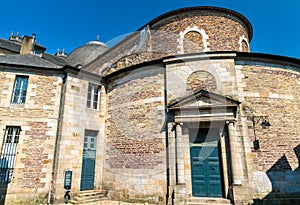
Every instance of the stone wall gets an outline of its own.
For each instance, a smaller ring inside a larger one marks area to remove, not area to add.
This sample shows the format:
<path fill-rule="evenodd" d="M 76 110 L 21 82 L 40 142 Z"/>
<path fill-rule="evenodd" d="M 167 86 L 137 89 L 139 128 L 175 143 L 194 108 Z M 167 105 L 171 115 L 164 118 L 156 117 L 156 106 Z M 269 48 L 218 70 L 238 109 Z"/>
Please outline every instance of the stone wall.
<path fill-rule="evenodd" d="M 102 85 L 101 89 L 99 107 L 98 109 L 92 109 L 87 107 L 87 99 L 89 82 L 96 84 L 100 83 L 99 81 L 82 79 L 77 76 L 72 75 L 68 75 L 66 82 L 65 93 L 65 97 L 63 101 L 63 113 L 61 117 L 61 129 L 58 147 L 57 148 L 57 161 L 55 175 L 55 199 L 62 200 L 65 192 L 63 187 L 64 181 L 65 171 L 70 170 L 72 171 L 72 185 L 70 193 L 72 197 L 76 196 L 80 190 L 83 148 L 84 140 L 85 130 L 93 130 L 98 131 L 97 141 L 95 171 L 95 182 L 94 189 L 97 190 L 101 189 L 102 179 L 102 174 L 104 155 L 104 122 L 105 106 L 106 102 L 105 89 Z"/>
<path fill-rule="evenodd" d="M 166 190 L 166 180 L 165 147 L 164 118 L 164 76 L 162 67 L 153 65 L 148 67 L 141 68 L 117 75 L 109 79 L 107 104 L 108 108 L 106 127 L 106 155 L 104 179 L 104 187 L 109 190 L 113 199 L 134 200 L 156 201 L 158 204 L 162 200 Z"/>
<path fill-rule="evenodd" d="M 85 68 L 91 71 L 99 70 L 102 75 L 107 75 L 126 67 L 149 61 L 160 59 L 166 56 L 196 52 L 221 51 L 237 51 L 250 52 L 249 42 L 251 41 L 249 34 L 253 31 L 249 31 L 243 20 L 232 14 L 226 11 L 212 10 L 201 9 L 195 10 L 178 12 L 168 16 L 161 17 L 154 23 L 150 22 L 147 26 L 131 35 L 124 40 L 117 47 L 110 50 L 104 55 L 100 57 L 93 63 Z"/>
<path fill-rule="evenodd" d="M 166 59 L 164 62 L 168 65 L 166 66 L 167 90 L 167 101 L 169 102 L 173 100 L 184 96 L 196 89 L 203 89 L 219 94 L 226 96 L 230 96 L 237 99 L 237 92 L 236 73 L 234 67 L 234 54 L 223 54 L 218 55 L 229 59 L 216 59 L 212 56 L 215 54 L 200 54 L 195 56 L 192 58 L 182 56 Z"/>
<path fill-rule="evenodd" d="M 277 64 L 279 63 L 270 64 L 258 62 L 235 62 L 229 59 L 215 59 L 211 54 L 201 56 L 206 59 L 200 60 L 201 55 L 191 56 L 187 62 L 184 56 L 165 59 L 167 80 L 167 100 L 168 102 L 186 95 L 193 89 L 202 88 L 237 100 L 242 103 L 238 113 L 235 125 L 237 139 L 237 152 L 239 156 L 240 170 L 239 177 L 242 182 L 242 187 L 234 191 L 236 201 L 246 201 L 255 198 L 262 198 L 280 194 L 287 193 L 292 195 L 299 192 L 300 187 L 297 181 L 299 177 L 299 139 L 298 135 L 299 131 L 299 96 L 298 92 L 299 86 L 299 75 L 298 68 Z M 262 129 L 260 124 L 265 117 L 271 124 L 271 129 Z M 256 137 L 259 141 L 261 149 L 255 150 L 253 145 L 254 137 L 254 127 L 255 129 Z M 252 116 L 254 116 L 255 128 L 253 125 Z M 231 161 L 229 157 L 227 159 L 230 166 Z M 224 58 L 224 53 L 218 56 Z M 206 81 L 201 78 L 206 75 Z M 242 193 L 247 190 L 247 194 Z"/>
<path fill-rule="evenodd" d="M 213 92 L 217 90 L 217 83 L 215 78 L 213 75 L 206 71 L 200 70 L 201 71 L 196 71 L 189 75 L 189 76 L 186 81 L 187 83 L 187 90 L 190 90 L 195 91 L 201 89 Z"/>
<path fill-rule="evenodd" d="M 268 195 L 300 193 L 300 186 L 298 182 L 299 176 L 299 146 L 300 142 L 299 135 L 300 132 L 299 123 L 300 116 L 299 111 L 300 106 L 299 102 L 300 98 L 299 91 L 300 87 L 299 74 L 298 68 L 283 65 L 263 63 L 239 62 L 238 68 L 244 76 L 243 77 L 244 86 L 239 94 L 240 100 L 244 101 L 247 108 L 255 116 L 255 129 L 256 137 L 259 141 L 260 147 L 258 150 L 254 150 L 252 145 L 251 150 L 248 150 L 247 156 L 249 171 L 249 178 L 256 193 L 258 198 L 268 197 Z M 260 125 L 261 121 L 259 116 L 266 116 L 271 125 L 270 129 L 262 129 Z M 253 127 L 249 132 L 250 139 L 249 144 L 254 140 L 254 132 Z M 248 119 L 249 127 L 253 123 Z"/>
<path fill-rule="evenodd" d="M 238 100 L 237 91 L 238 89 L 236 80 L 238 75 L 235 69 L 234 54 L 218 54 L 218 58 L 212 54 L 198 54 L 191 56 L 180 56 L 172 58 L 168 58 L 163 61 L 166 63 L 167 95 L 167 101 L 168 103 L 188 95 L 192 95 L 193 92 L 197 90 L 202 89 Z M 199 119 L 199 123 L 193 122 L 184 122 L 182 126 L 182 134 L 178 134 L 178 138 L 182 140 L 187 139 L 182 144 L 184 151 L 179 151 L 178 153 L 183 152 L 184 156 L 183 157 L 184 170 L 178 170 L 178 174 L 184 175 L 185 188 L 185 192 L 186 197 L 192 196 L 191 168 L 190 161 L 190 149 L 188 128 L 190 127 L 199 128 L 200 125 L 209 128 L 215 128 L 219 129 L 223 136 L 220 139 L 220 158 L 222 162 L 220 166 L 224 174 L 222 177 L 224 181 L 223 191 L 225 198 L 230 191 L 231 179 L 231 162 L 229 150 L 229 141 L 228 132 L 226 135 L 226 126 L 225 121 L 221 120 L 206 124 Z M 237 142 L 237 147 L 236 152 L 239 156 L 243 156 L 242 142 Z M 237 178 L 245 180 L 244 179 L 245 172 L 241 172 Z M 200 115 L 200 112 L 196 108 L 192 115 Z M 218 113 L 221 111 L 213 108 L 211 113 Z M 197 101 L 195 98 L 191 104 L 193 105 L 197 105 Z M 182 111 L 181 115 L 187 115 L 188 111 Z M 169 128 L 169 133 L 172 133 L 175 129 Z M 242 131 L 238 130 L 236 132 L 242 135 Z M 222 110 L 225 116 L 226 110 Z M 241 164 L 238 168 L 243 169 Z M 226 101 L 222 103 L 226 106 Z M 179 159 L 178 163 L 182 163 Z"/>
<path fill-rule="evenodd" d="M 208 48 L 210 48 L 210 51 L 239 51 L 240 46 L 238 43 L 241 36 L 246 36 L 249 43 L 248 32 L 241 21 L 235 17 L 230 15 L 227 13 L 212 11 L 200 10 L 198 11 L 184 12 L 180 14 L 175 15 L 170 18 L 164 19 L 153 25 L 151 29 L 155 31 L 159 31 L 160 35 L 156 35 L 152 36 L 153 43 L 152 48 L 153 50 L 158 51 L 158 50 L 171 51 L 171 53 L 176 53 L 180 51 L 179 44 L 178 43 L 184 39 L 180 39 L 180 32 L 184 33 L 188 29 L 188 31 L 199 31 L 203 30 L 207 36 Z M 189 37 L 191 43 L 193 42 L 193 38 Z M 206 38 L 205 37 L 202 33 L 202 38 Z M 161 35 L 164 35 L 164 38 L 161 38 Z M 165 40 L 166 38 L 170 38 L 166 41 Z"/>
<path fill-rule="evenodd" d="M 58 110 L 60 98 L 60 94 L 62 83 L 62 79 L 59 75 L 44 74 L 43 76 L 33 72 L 29 73 L 23 72 L 11 72 L 8 70 L 5 72 L 0 72 L 0 78 L 1 84 L 0 91 L 1 99 L 0 104 L 1 116 L 0 127 L 0 141 L 2 146 L 6 126 L 21 126 L 21 131 L 17 151 L 14 171 L 12 180 L 7 187 L 1 186 L 1 192 L 6 194 L 6 204 L 12 203 L 15 204 L 17 198 L 21 197 L 25 200 L 32 200 L 35 194 L 40 198 L 45 198 L 50 189 L 52 173 L 52 166 L 58 119 Z M 16 74 L 23 75 L 29 75 L 28 85 L 25 104 L 10 104 L 15 80 Z"/>

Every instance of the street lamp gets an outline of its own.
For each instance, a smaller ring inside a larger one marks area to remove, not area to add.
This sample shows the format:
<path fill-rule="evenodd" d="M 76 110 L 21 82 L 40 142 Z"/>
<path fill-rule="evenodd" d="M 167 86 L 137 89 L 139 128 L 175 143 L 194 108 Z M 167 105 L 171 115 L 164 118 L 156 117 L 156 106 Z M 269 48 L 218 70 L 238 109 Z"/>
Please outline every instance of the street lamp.
<path fill-rule="evenodd" d="M 260 123 L 262 129 L 268 129 L 271 125 L 269 121 L 267 121 L 266 116 L 253 116 L 252 119 L 253 125 L 254 139 L 253 144 L 254 150 L 258 150 L 260 148 L 259 141 L 256 136 L 256 130 L 255 128 L 257 124 L 258 124 L 260 120 L 262 120 L 261 125 Z M 258 118 L 256 121 L 255 118 Z"/>
<path fill-rule="evenodd" d="M 265 118 L 261 124 L 261 127 L 264 129 L 268 129 L 271 125 Z"/>

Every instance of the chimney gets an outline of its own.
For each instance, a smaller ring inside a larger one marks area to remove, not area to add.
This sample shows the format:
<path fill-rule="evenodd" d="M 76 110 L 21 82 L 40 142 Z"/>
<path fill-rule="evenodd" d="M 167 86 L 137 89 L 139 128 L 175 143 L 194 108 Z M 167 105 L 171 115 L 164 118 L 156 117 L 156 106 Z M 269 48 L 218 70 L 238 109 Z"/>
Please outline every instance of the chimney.
<path fill-rule="evenodd" d="M 21 51 L 20 49 L 20 54 L 32 54 L 34 52 L 34 48 L 36 41 L 36 35 L 34 34 L 33 33 L 32 37 L 28 36 L 27 35 L 23 36 L 22 40 Z"/>

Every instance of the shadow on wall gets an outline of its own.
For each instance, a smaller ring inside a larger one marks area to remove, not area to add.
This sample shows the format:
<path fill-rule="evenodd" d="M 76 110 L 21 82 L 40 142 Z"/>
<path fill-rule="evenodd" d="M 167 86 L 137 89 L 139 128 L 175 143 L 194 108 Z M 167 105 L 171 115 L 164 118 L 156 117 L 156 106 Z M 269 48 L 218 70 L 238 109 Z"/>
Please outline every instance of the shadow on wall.
<path fill-rule="evenodd" d="M 6 196 L 7 192 L 7 188 L 8 184 L 6 183 L 0 183 L 0 204 L 2 204 L 0 205 L 5 204 Z"/>
<path fill-rule="evenodd" d="M 0 184 L 0 204 L 2 204 L 0 205 L 5 204 L 6 195 L 7 191 L 7 185 L 9 184 Z"/>
<path fill-rule="evenodd" d="M 10 183 L 12 176 L 12 174 L 13 170 L 9 169 L 9 162 L 6 157 L 1 157 L 0 162 L 0 204 L 5 204 L 6 195 L 7 193 L 7 189 L 8 183 Z"/>
<path fill-rule="evenodd" d="M 272 184 L 272 192 L 262 199 L 255 199 L 254 202 L 255 205 L 300 205 L 300 144 L 293 149 L 297 157 L 298 161 L 298 167 L 293 171 L 291 167 L 285 155 L 284 155 L 267 171 L 267 175 Z"/>

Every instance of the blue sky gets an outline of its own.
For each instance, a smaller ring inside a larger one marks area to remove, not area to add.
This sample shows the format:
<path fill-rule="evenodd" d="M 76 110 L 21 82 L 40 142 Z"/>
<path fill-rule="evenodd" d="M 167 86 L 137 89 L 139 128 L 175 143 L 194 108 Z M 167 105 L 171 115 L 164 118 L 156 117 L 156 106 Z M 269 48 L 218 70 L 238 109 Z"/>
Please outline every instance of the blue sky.
<path fill-rule="evenodd" d="M 185 7 L 196 6 L 215 6 L 222 7 L 237 11 L 242 14 L 252 23 L 254 34 L 251 44 L 251 51 L 300 58 L 300 16 L 300 0 L 189 0 L 162 0 L 140 1 L 135 0 L 121 1 L 117 0 L 113 1 L 89 0 L 56 0 L 46 1 L 36 0 L 26 1 L 22 0 L 6 1 L 2 0 L 0 7 L 0 37 L 7 39 L 12 31 L 15 33 L 19 32 L 21 36 L 36 33 L 38 42 L 47 48 L 46 52 L 54 54 L 58 48 L 63 49 L 68 53 L 77 47 L 83 45 L 90 40 L 95 40 L 98 34 L 101 41 L 110 43 L 115 39 L 119 37 L 135 31 L 153 19 L 166 12 Z"/>

